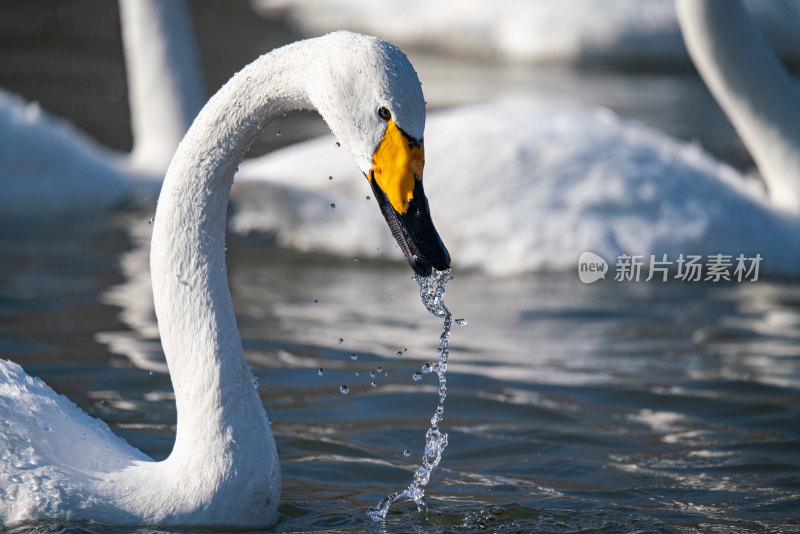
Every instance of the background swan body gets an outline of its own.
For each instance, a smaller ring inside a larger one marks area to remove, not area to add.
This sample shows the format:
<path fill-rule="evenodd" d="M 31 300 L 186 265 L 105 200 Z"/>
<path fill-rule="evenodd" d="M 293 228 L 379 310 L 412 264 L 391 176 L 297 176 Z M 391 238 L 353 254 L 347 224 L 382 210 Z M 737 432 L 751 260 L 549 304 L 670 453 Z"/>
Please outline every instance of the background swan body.
<path fill-rule="evenodd" d="M 799 226 L 795 217 L 773 208 L 759 182 L 712 158 L 696 145 L 680 143 L 659 132 L 619 118 L 610 111 L 542 101 L 518 100 L 462 107 L 433 113 L 428 116 L 426 172 L 432 178 L 427 188 L 438 227 L 461 268 L 477 269 L 497 274 L 573 269 L 581 252 L 592 249 L 612 263 L 619 254 L 696 254 L 762 254 L 766 259 L 763 266 L 779 274 L 792 274 L 800 265 L 800 252 L 785 245 L 793 241 Z M 275 187 L 292 175 L 292 187 L 271 210 L 257 210 L 268 199 L 253 193 L 250 204 L 239 203 L 230 223 L 236 232 L 260 231 L 274 234 L 280 243 L 301 249 L 320 249 L 341 255 L 388 256 L 396 254 L 388 237 L 371 235 L 352 227 L 353 222 L 376 216 L 369 212 L 369 188 L 333 138 L 323 137 L 276 151 L 260 159 L 258 168 L 242 167 Z M 247 181 L 234 187 L 249 188 Z"/>
<path fill-rule="evenodd" d="M 56 119 L 34 105 L 0 89 L 0 178 L 4 192 L 0 197 L 0 215 L 47 216 L 82 212 L 88 209 L 108 209 L 140 190 L 151 197 L 155 195 L 175 149 L 205 100 L 198 60 L 187 7 L 183 2 L 161 2 L 157 0 L 119 0 L 134 139 L 134 149 L 126 155 L 105 148 L 66 122 Z"/>
<path fill-rule="evenodd" d="M 273 435 L 242 350 L 227 281 L 224 240 L 229 192 L 237 166 L 256 136 L 274 116 L 298 108 L 317 109 L 364 172 L 371 172 L 372 159 L 386 135 L 398 128 L 413 139 L 421 140 L 425 119 L 424 101 L 416 74 L 401 51 L 381 39 L 343 32 L 285 46 L 259 58 L 234 76 L 205 106 L 177 150 L 162 187 L 153 228 L 151 251 L 151 275 L 161 338 L 175 393 L 178 428 L 174 448 L 166 461 L 154 462 L 113 435 L 104 424 L 89 417 L 11 362 L 0 363 L 0 425 L 3 460 L 0 471 L 0 523 L 7 525 L 35 518 L 58 518 L 128 524 L 218 525 L 250 527 L 267 526 L 275 522 L 280 492 L 280 472 Z M 379 106 L 389 109 L 393 119 L 386 120 L 377 115 Z M 61 454 L 61 446 L 75 454 Z"/>
<path fill-rule="evenodd" d="M 11 216 L 79 212 L 86 209 L 106 209 L 120 202 L 127 191 L 126 179 L 132 173 L 124 157 L 103 147 L 68 123 L 53 118 L 34 103 L 28 103 L 16 96 L 0 90 L 0 176 L 4 193 L 0 197 L 0 214 Z"/>

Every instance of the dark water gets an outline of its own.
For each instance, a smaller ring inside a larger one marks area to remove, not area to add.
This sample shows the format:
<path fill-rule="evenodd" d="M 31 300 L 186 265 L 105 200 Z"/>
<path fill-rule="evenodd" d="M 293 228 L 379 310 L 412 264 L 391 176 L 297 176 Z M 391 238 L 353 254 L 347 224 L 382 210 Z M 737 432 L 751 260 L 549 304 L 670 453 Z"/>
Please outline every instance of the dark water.
<path fill-rule="evenodd" d="M 364 513 L 389 491 L 405 487 L 418 463 L 430 414 L 437 403 L 435 374 L 414 382 L 411 375 L 427 361 L 435 361 L 441 324 L 423 309 L 406 265 L 299 254 L 274 248 L 263 239 L 231 238 L 228 251 L 232 288 L 247 356 L 259 380 L 261 396 L 272 421 L 283 469 L 283 502 L 275 531 L 390 532 L 800 532 L 800 284 L 778 280 L 737 284 L 619 283 L 609 279 L 586 287 L 571 273 L 498 279 L 458 272 L 445 293 L 449 308 L 470 322 L 452 332 L 446 416 L 441 426 L 451 441 L 428 489 L 430 514 L 422 518 L 411 501 L 396 504 L 383 527 L 373 524 Z M 165 458 L 172 445 L 175 413 L 168 375 L 134 368 L 128 358 L 111 353 L 96 332 L 124 332 L 157 362 L 161 353 L 118 319 L 120 308 L 103 303 L 110 288 L 126 282 L 116 263 L 133 245 L 125 228 L 146 222 L 146 215 L 115 215 L 58 225 L 4 226 L 0 243 L 0 350 L 155 458 Z M 126 532 L 131 530 L 44 522 L 14 530 Z M 130 303 L 147 309 L 147 293 Z"/>

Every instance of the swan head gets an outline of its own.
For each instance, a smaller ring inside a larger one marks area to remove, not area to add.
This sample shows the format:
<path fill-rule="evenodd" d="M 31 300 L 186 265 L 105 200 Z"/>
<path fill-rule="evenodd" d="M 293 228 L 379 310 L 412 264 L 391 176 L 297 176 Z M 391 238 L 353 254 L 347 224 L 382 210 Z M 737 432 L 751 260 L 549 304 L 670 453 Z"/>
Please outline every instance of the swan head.
<path fill-rule="evenodd" d="M 433 269 L 442 270 L 450 267 L 450 257 L 433 224 L 427 200 L 423 189 L 425 102 L 417 74 L 404 54 L 392 44 L 379 38 L 348 32 L 336 32 L 319 38 L 324 44 L 320 58 L 306 73 L 309 97 L 343 147 L 348 151 L 369 181 L 382 213 L 407 260 L 416 273 L 427 277 Z"/>

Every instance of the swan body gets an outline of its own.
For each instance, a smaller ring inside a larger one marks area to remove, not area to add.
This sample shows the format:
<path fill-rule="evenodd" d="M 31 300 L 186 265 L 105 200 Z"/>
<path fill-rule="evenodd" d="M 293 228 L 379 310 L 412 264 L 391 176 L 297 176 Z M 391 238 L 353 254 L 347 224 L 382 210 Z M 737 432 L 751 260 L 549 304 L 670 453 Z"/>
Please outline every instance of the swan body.
<path fill-rule="evenodd" d="M 77 212 L 89 209 L 106 209 L 120 202 L 125 197 L 127 177 L 133 174 L 127 166 L 124 157 L 104 148 L 68 123 L 53 118 L 34 103 L 29 103 L 10 93 L 0 90 L 0 179 L 4 191 L 0 198 L 0 214 L 7 216 L 23 216 Z"/>
<path fill-rule="evenodd" d="M 416 74 L 401 51 L 381 39 L 339 31 L 323 37 L 295 43 L 266 54 L 240 71 L 207 103 L 180 144 L 167 173 L 158 202 L 151 245 L 151 276 L 161 339 L 175 393 L 178 422 L 174 447 L 166 461 L 154 462 L 113 435 L 103 423 L 89 417 L 10 361 L 0 364 L 0 423 L 3 462 L 0 466 L 0 491 L 11 498 L 0 499 L 0 525 L 41 518 L 97 521 L 103 523 L 264 527 L 275 522 L 280 494 L 280 471 L 274 439 L 241 345 L 227 281 L 224 242 L 228 197 L 236 168 L 255 138 L 274 116 L 298 108 L 317 109 L 371 182 L 376 195 L 384 194 L 380 206 L 413 268 L 420 274 L 449 267 L 449 258 L 431 222 L 421 182 L 421 142 L 425 119 L 424 101 Z"/>
<path fill-rule="evenodd" d="M 49 216 L 79 213 L 94 209 L 108 209 L 139 193 L 152 197 L 156 195 L 164 172 L 178 144 L 205 100 L 195 45 L 186 5 L 181 2 L 166 2 L 155 0 L 119 0 L 134 139 L 134 149 L 129 153 L 119 153 L 103 147 L 65 121 L 54 118 L 36 105 L 0 89 L 0 180 L 4 189 L 0 199 L 0 216 Z"/>

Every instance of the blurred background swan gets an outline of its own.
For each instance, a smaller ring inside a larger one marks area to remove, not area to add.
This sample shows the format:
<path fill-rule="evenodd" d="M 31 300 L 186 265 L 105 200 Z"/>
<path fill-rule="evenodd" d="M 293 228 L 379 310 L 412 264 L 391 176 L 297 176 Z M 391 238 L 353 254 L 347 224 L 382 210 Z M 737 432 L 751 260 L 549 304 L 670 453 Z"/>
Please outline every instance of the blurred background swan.
<path fill-rule="evenodd" d="M 0 197 L 0 215 L 53 216 L 114 207 L 139 192 L 153 199 L 178 144 L 205 100 L 194 35 L 186 4 L 180 1 L 162 2 L 155 0 L 120 0 L 119 4 L 127 75 L 130 116 L 134 142 L 131 152 L 123 152 L 105 147 L 67 121 L 56 118 L 36 104 L 0 89 L 0 175 L 3 193 Z"/>

